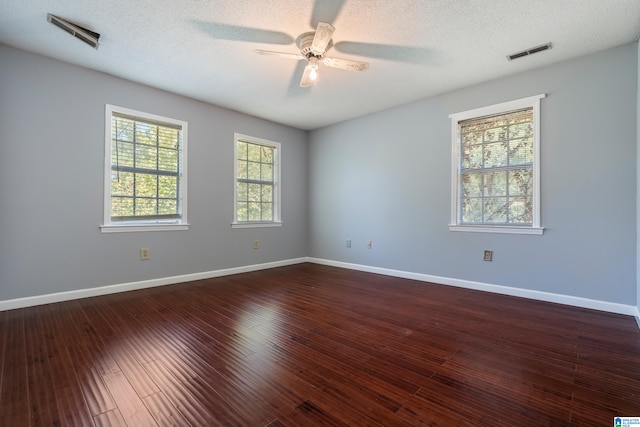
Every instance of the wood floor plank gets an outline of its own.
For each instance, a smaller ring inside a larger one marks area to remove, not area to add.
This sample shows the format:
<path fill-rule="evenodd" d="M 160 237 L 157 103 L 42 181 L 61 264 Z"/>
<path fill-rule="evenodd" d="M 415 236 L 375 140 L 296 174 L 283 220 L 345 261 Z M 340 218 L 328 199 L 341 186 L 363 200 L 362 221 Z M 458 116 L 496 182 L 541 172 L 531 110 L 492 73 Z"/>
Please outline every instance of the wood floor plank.
<path fill-rule="evenodd" d="M 279 421 L 280 425 L 287 426 L 322 426 L 345 427 L 351 425 L 342 421 L 330 412 L 328 412 L 319 407 L 311 401 L 307 400 L 299 405 L 295 410 L 283 415 Z"/>
<path fill-rule="evenodd" d="M 589 367 L 580 366 L 576 375 L 575 387 L 572 405 L 572 420 L 576 420 L 580 423 L 586 423 L 586 419 L 591 419 L 590 423 L 603 425 L 616 416 L 624 416 L 635 417 L 639 410 L 640 392 L 638 379 L 612 374 L 606 370 L 600 370 Z"/>
<path fill-rule="evenodd" d="M 88 409 L 81 391 L 79 387 L 67 386 L 68 387 L 56 388 L 56 396 L 57 408 L 60 415 L 61 425 L 72 427 L 86 427 L 94 425 L 94 420 Z"/>
<path fill-rule="evenodd" d="M 377 424 L 378 419 L 382 425 L 404 425 L 401 421 L 395 419 L 393 413 L 401 404 L 392 398 L 395 394 L 386 395 L 385 391 L 375 386 L 370 386 L 367 381 L 354 381 L 352 376 L 347 369 L 342 369 L 319 354 L 309 350 L 303 345 L 295 343 L 287 347 L 276 347 L 270 352 L 258 356 L 267 364 L 279 364 L 295 375 L 298 386 L 302 386 L 305 390 L 300 395 L 308 397 L 308 401 L 313 403 L 312 408 L 316 414 L 316 409 L 329 413 L 333 410 L 338 421 L 353 425 Z M 304 405 L 295 410 L 305 409 Z"/>
<path fill-rule="evenodd" d="M 174 376 L 172 372 L 163 365 L 161 361 L 155 360 L 144 365 L 145 369 L 158 385 L 168 399 L 178 410 L 183 417 L 193 426 L 223 426 L 230 425 L 227 418 L 216 412 L 217 403 L 214 399 L 209 406 L 207 402 L 211 394 L 201 394 L 191 386 L 182 382 Z"/>
<path fill-rule="evenodd" d="M 67 307 L 66 303 L 51 305 L 51 316 L 44 319 L 48 324 L 49 334 L 47 338 L 47 344 L 52 349 L 50 360 L 52 382 L 55 389 L 55 398 L 62 425 L 67 426 L 76 426 L 81 427 L 94 425 L 94 421 L 79 384 L 76 369 L 69 354 L 69 348 L 75 351 L 75 341 L 71 341 L 71 336 L 68 331 L 73 330 L 73 326 L 67 317 L 63 314 Z"/>
<path fill-rule="evenodd" d="M 0 408 L 0 426 L 5 427 L 25 426 L 36 425 L 31 423 L 30 410 L 30 403 L 27 399 L 19 401 L 11 402 L 4 402 Z"/>
<path fill-rule="evenodd" d="M 210 359 L 215 358 L 215 354 L 211 354 L 198 336 L 198 331 L 184 328 L 175 328 L 173 324 L 167 323 L 155 331 L 158 339 L 158 344 L 167 349 L 163 363 L 186 387 L 191 389 L 191 393 L 205 400 L 219 401 L 225 403 L 216 410 L 218 414 L 240 424 L 251 425 L 271 420 L 275 417 L 265 409 L 270 407 L 262 398 L 250 390 L 244 391 L 219 373 L 208 363 Z M 152 320 L 154 325 L 161 323 L 160 319 L 156 318 L 154 313 L 146 308 L 137 307 L 147 320 Z"/>
<path fill-rule="evenodd" d="M 159 388 L 146 373 L 139 362 L 135 358 L 128 348 L 128 347 L 115 340 L 110 349 L 110 353 L 133 388 L 139 397 L 145 397 L 160 392 Z"/>
<path fill-rule="evenodd" d="M 186 426 L 190 425 L 187 421 L 177 409 L 162 392 L 160 392 L 147 396 L 142 399 L 147 408 L 157 422 L 159 426 Z"/>
<path fill-rule="evenodd" d="M 0 312 L 0 426 L 76 425 L 81 426 L 324 426 L 447 426 L 451 425 L 584 426 L 611 425 L 614 416 L 640 416 L 640 331 L 633 317 L 326 266 L 308 263 L 11 311 Z"/>
<path fill-rule="evenodd" d="M 27 312 L 22 310 L 16 310 L 8 313 L 7 318 L 7 329 L 5 338 L 6 346 L 4 355 L 2 380 L 0 392 L 0 412 L 10 414 L 15 414 L 16 408 L 22 408 L 24 405 L 29 406 L 28 390 L 28 376 L 25 331 L 24 319 L 27 317 Z M 27 412 L 22 419 L 24 424 L 28 426 L 30 417 Z"/>
<path fill-rule="evenodd" d="M 118 409 L 114 409 L 109 411 L 102 413 L 94 417 L 94 420 L 97 427 L 129 427 Z"/>
<path fill-rule="evenodd" d="M 90 412 L 93 416 L 116 409 L 116 405 L 102 378 L 96 369 L 89 353 L 84 346 L 72 347 L 69 353 L 69 359 L 72 366 L 75 371 L 79 387 L 84 397 L 87 406 Z"/>
<path fill-rule="evenodd" d="M 40 313 L 29 317 L 25 322 L 25 328 L 31 332 L 26 335 L 26 347 L 29 397 L 31 416 L 31 423 L 35 425 L 60 425 L 60 416 L 56 402 L 56 395 L 52 377 L 52 371 L 50 361 L 53 356 L 51 349 L 47 347 L 47 336 L 51 334 L 42 318 L 48 315 L 50 307 L 45 307 Z"/>
<path fill-rule="evenodd" d="M 0 312 L 0 398 L 2 395 L 2 386 L 4 373 L 4 366 L 6 358 L 5 353 L 7 345 L 8 312 Z"/>
<path fill-rule="evenodd" d="M 183 352 L 179 358 L 167 358 L 162 362 L 167 368 L 199 401 L 208 402 L 209 407 L 214 410 L 217 418 L 224 420 L 231 425 L 263 425 L 275 418 L 267 402 L 254 390 L 245 388 L 242 381 L 236 382 L 223 375 L 194 354 L 190 352 Z"/>
<path fill-rule="evenodd" d="M 253 354 L 231 366 L 227 367 L 220 373 L 230 378 L 242 378 L 242 384 L 246 387 L 252 389 L 267 400 L 274 413 L 279 414 L 287 413 L 302 404 L 305 399 L 303 391 L 314 386 L 305 382 L 289 369 L 276 363 L 270 363 L 260 354 Z"/>
<path fill-rule="evenodd" d="M 49 323 L 48 327 L 50 334 L 47 338 L 47 344 L 52 348 L 52 356 L 50 360 L 52 379 L 56 390 L 62 389 L 71 390 L 77 388 L 77 381 L 76 372 L 70 359 L 69 350 L 75 352 L 77 343 L 74 336 L 68 332 L 73 330 L 74 326 L 68 317 L 64 315 L 65 305 L 63 304 L 51 305 L 54 310 L 52 315 L 45 319 Z"/>
<path fill-rule="evenodd" d="M 112 310 L 118 306 L 118 295 L 109 295 L 102 300 L 103 304 L 95 304 L 95 309 L 100 313 L 103 318 L 108 319 L 115 333 L 116 341 L 127 348 L 130 354 L 140 363 L 145 363 L 156 359 L 152 351 L 152 346 L 149 345 L 147 331 L 137 329 L 134 327 L 121 316 L 118 309 Z"/>
<path fill-rule="evenodd" d="M 397 418 L 413 426 L 458 426 L 473 425 L 472 421 L 481 415 L 480 414 L 475 418 L 469 416 L 465 418 L 456 404 L 451 403 L 447 400 L 437 399 L 430 399 L 428 395 L 423 394 L 422 397 L 411 396 L 396 413 Z M 440 394 L 433 387 L 434 396 L 441 398 Z M 463 418 L 472 422 L 462 422 Z"/>
<path fill-rule="evenodd" d="M 110 355 L 103 342 L 103 338 L 98 333 L 96 329 L 100 329 L 101 325 L 92 323 L 91 319 L 87 317 L 84 306 L 93 304 L 96 301 L 89 301 L 88 304 L 83 301 L 73 301 L 69 303 L 72 308 L 67 313 L 75 324 L 75 337 L 82 347 L 87 353 L 87 359 L 91 361 L 99 374 L 106 374 L 114 372 L 118 372 L 120 368 Z"/>
<path fill-rule="evenodd" d="M 126 423 L 130 425 L 144 427 L 156 427 L 157 423 L 131 385 L 128 381 L 123 372 L 113 372 L 102 376 L 106 385 L 114 399 L 121 414 Z"/>

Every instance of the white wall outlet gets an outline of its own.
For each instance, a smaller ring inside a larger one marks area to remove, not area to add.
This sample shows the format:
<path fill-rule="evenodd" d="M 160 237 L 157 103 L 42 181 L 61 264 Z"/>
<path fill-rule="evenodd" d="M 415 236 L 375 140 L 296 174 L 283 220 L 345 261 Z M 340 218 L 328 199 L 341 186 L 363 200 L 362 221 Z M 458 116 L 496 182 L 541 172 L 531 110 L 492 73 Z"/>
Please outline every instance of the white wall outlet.
<path fill-rule="evenodd" d="M 346 240 L 346 246 L 347 248 L 351 248 L 351 240 Z"/>
<path fill-rule="evenodd" d="M 150 249 L 148 248 L 140 248 L 140 260 L 150 260 Z"/>
<path fill-rule="evenodd" d="M 371 240 L 367 242 L 367 249 L 372 249 L 372 242 Z"/>
<path fill-rule="evenodd" d="M 258 249 L 259 247 L 259 240 L 254 240 L 253 243 L 253 249 Z"/>
<path fill-rule="evenodd" d="M 493 252 L 490 250 L 484 250 L 484 261 L 492 262 L 492 258 Z"/>

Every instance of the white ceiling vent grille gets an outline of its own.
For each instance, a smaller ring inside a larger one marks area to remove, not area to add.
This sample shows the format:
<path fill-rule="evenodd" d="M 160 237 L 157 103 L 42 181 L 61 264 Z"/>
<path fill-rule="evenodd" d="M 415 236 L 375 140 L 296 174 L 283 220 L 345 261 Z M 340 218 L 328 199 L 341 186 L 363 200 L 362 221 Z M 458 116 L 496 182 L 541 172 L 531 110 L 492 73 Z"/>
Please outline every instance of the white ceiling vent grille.
<path fill-rule="evenodd" d="M 527 56 L 540 52 L 551 49 L 552 45 L 552 43 L 548 43 L 543 45 L 531 48 L 530 49 L 519 52 L 512 54 L 506 56 L 509 61 Z"/>
<path fill-rule="evenodd" d="M 76 24 L 70 22 L 51 14 L 47 14 L 47 21 L 55 25 L 63 30 L 94 48 L 98 50 L 100 34 L 87 29 Z"/>

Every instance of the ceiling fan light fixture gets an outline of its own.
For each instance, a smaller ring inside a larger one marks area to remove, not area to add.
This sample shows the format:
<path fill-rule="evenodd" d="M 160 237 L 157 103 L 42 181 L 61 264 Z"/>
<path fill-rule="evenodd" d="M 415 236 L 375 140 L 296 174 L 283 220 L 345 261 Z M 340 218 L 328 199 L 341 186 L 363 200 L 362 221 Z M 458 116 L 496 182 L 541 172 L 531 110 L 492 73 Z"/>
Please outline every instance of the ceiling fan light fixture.
<path fill-rule="evenodd" d="M 309 65 L 310 69 L 309 78 L 314 81 L 317 81 L 318 77 L 318 61 L 317 57 L 313 56 L 312 55 L 309 59 Z"/>

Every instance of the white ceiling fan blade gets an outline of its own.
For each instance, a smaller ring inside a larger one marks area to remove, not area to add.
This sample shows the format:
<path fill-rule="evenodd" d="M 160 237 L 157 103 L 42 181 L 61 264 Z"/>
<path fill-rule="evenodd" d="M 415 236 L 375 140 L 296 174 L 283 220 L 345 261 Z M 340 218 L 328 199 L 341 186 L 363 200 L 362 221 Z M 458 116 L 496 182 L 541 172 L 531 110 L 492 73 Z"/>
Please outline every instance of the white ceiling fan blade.
<path fill-rule="evenodd" d="M 300 83 L 300 87 L 309 87 L 313 85 L 316 80 L 311 77 L 312 71 L 313 71 L 313 67 L 310 63 L 305 67 Z"/>
<path fill-rule="evenodd" d="M 330 24 L 322 22 L 319 22 L 317 27 L 313 41 L 312 40 L 311 50 L 314 54 L 319 56 L 325 53 L 327 47 L 330 41 L 335 28 Z"/>
<path fill-rule="evenodd" d="M 255 49 L 254 52 L 258 54 L 265 55 L 270 55 L 282 57 L 291 59 L 300 60 L 307 59 L 306 57 L 300 54 L 294 54 L 282 52 L 263 50 L 259 49 Z"/>
<path fill-rule="evenodd" d="M 344 59 L 329 57 L 324 57 L 322 60 L 323 64 L 330 67 L 354 71 L 366 71 L 369 67 L 369 63 L 365 62 Z"/>

